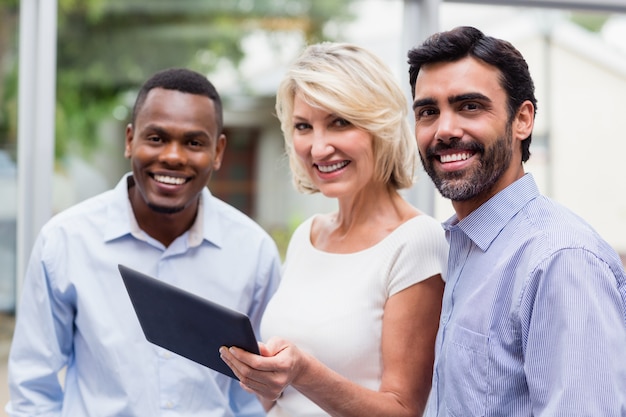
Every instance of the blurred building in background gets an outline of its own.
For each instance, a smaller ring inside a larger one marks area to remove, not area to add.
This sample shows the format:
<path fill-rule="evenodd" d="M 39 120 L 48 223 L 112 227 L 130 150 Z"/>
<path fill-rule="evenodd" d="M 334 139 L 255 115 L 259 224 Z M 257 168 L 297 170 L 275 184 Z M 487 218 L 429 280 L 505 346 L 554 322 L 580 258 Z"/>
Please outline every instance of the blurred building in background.
<path fill-rule="evenodd" d="M 421 41 L 426 31 L 416 27 L 425 15 L 437 17 L 428 27 L 446 30 L 459 25 L 473 25 L 488 34 L 509 40 L 525 54 L 537 86 L 538 111 L 527 171 L 534 173 L 543 191 L 587 219 L 624 257 L 626 253 L 626 190 L 619 157 L 626 154 L 626 142 L 620 137 L 626 90 L 626 51 L 620 47 L 624 16 L 616 11 L 594 11 L 448 3 L 431 0 L 346 0 L 340 19 L 333 22 L 331 9 L 327 21 L 306 20 L 314 1 L 286 2 L 295 8 L 290 18 L 239 18 L 246 28 L 245 35 L 232 35 L 227 26 L 219 33 L 230 41 L 223 44 L 210 44 L 192 55 L 192 62 L 177 62 L 178 54 L 145 68 L 145 75 L 137 68 L 102 71 L 106 64 L 93 65 L 95 59 L 110 60 L 148 57 L 145 49 L 162 47 L 161 56 L 176 50 L 170 39 L 184 33 L 187 40 L 217 29 L 197 21 L 182 28 L 162 23 L 162 15 L 172 13 L 167 4 L 188 7 L 205 2 L 189 0 L 179 2 L 151 1 L 152 8 L 136 14 L 153 25 L 134 28 L 131 17 L 126 15 L 135 1 L 112 1 L 106 2 L 111 28 L 93 27 L 94 37 L 111 45 L 98 55 L 72 50 L 67 43 L 58 42 L 59 54 L 64 58 L 57 69 L 57 86 L 64 86 L 57 98 L 56 154 L 50 179 L 50 215 L 113 186 L 130 167 L 123 157 L 124 130 L 139 82 L 159 66 L 188 66 L 204 70 L 223 96 L 228 143 L 224 163 L 209 185 L 212 192 L 253 217 L 276 238 L 283 249 L 295 225 L 314 213 L 334 210 L 334 202 L 319 195 L 300 195 L 292 186 L 279 125 L 274 115 L 274 93 L 287 65 L 307 43 L 324 39 L 353 42 L 370 48 L 389 63 L 407 94 L 407 107 L 410 95 L 406 62 L 407 48 Z M 15 134 L 16 107 L 14 99 L 16 52 L 18 26 L 0 23 L 0 95 L 3 99 L 0 116 L 0 311 L 13 311 L 20 277 L 16 220 L 20 208 L 17 178 L 19 170 Z M 438 196 L 426 175 L 422 173 L 414 188 L 405 192 L 406 198 L 441 221 L 453 213 L 449 202 Z M 84 83 L 75 87 L 86 96 L 75 100 L 83 106 L 72 110 L 71 79 L 85 66 Z M 77 114 L 100 111 L 94 127 L 66 115 L 71 110 Z M 128 33 L 131 52 L 117 55 L 115 47 L 127 39 L 119 33 Z M 59 12 L 60 25 L 81 24 L 76 16 Z M 12 13 L 19 13 L 19 1 L 13 0 Z M 233 54 L 232 60 L 220 60 L 220 54 Z M 85 104 L 99 100 L 104 104 L 92 107 Z M 98 79 L 110 84 L 98 86 Z M 415 10 L 422 15 L 410 18 Z M 415 3 L 424 3 L 416 10 Z"/>

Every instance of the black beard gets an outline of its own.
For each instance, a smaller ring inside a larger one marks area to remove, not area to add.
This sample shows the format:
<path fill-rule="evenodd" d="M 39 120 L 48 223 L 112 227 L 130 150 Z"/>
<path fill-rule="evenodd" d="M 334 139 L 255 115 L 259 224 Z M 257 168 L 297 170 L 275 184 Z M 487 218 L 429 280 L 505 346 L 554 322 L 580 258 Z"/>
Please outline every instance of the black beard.
<path fill-rule="evenodd" d="M 147 203 L 148 207 L 153 211 L 157 213 L 164 214 L 174 214 L 180 212 L 185 208 L 181 206 L 177 207 L 169 207 L 159 206 L 152 203 Z"/>
<path fill-rule="evenodd" d="M 504 136 L 497 139 L 491 147 L 487 148 L 477 143 L 471 144 L 469 148 L 465 144 L 461 146 L 458 142 L 453 142 L 449 145 L 438 144 L 436 148 L 427 150 L 426 157 L 420 156 L 423 166 L 442 196 L 453 201 L 467 201 L 491 189 L 510 165 L 512 154 L 512 134 L 509 126 Z M 480 159 L 478 165 L 465 170 L 448 173 L 436 173 L 432 162 L 436 157 L 433 152 L 442 149 L 473 150 Z"/>

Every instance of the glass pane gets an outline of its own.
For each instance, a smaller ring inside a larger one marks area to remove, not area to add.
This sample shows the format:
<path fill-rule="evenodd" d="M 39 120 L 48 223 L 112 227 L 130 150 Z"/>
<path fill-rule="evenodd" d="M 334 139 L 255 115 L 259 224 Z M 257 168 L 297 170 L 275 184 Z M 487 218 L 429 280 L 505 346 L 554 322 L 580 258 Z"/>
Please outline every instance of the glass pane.
<path fill-rule="evenodd" d="M 16 269 L 16 224 L 17 170 L 16 161 L 17 123 L 17 51 L 18 10 L 17 3 L 9 1 L 0 4 L 0 314 L 12 313 L 15 307 Z"/>
<path fill-rule="evenodd" d="M 2 202 L 0 205 L 0 311 L 7 312 L 14 310 L 15 305 L 16 239 L 16 166 L 10 151 L 4 147 L 0 147 L 0 194 Z"/>
<path fill-rule="evenodd" d="M 17 171 L 16 158 L 17 128 L 17 85 L 18 57 L 18 1 L 0 1 L 0 416 L 4 416 L 4 406 L 8 401 L 9 397 L 7 383 L 7 361 L 10 344 L 13 333 L 14 315 L 16 300 L 16 224 L 17 202 Z"/>

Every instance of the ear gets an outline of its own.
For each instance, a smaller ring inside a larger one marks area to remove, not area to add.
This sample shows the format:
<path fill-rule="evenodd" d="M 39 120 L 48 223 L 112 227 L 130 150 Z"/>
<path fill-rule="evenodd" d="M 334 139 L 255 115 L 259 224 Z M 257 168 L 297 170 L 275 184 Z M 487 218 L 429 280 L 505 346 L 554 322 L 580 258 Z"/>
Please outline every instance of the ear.
<path fill-rule="evenodd" d="M 124 154 L 125 158 L 130 158 L 131 156 L 131 150 L 132 146 L 131 145 L 133 138 L 134 130 L 133 132 L 133 127 L 131 123 L 129 123 L 126 128 L 125 136 L 125 150 Z"/>
<path fill-rule="evenodd" d="M 512 125 L 512 132 L 515 139 L 522 141 L 526 139 L 531 135 L 534 125 L 534 105 L 528 100 L 522 103 L 522 104 L 518 110 Z"/>
<path fill-rule="evenodd" d="M 226 146 L 226 137 L 224 134 L 220 134 L 219 138 L 217 140 L 215 150 L 215 155 L 213 163 L 213 170 L 217 171 L 220 169 L 222 160 Z"/>

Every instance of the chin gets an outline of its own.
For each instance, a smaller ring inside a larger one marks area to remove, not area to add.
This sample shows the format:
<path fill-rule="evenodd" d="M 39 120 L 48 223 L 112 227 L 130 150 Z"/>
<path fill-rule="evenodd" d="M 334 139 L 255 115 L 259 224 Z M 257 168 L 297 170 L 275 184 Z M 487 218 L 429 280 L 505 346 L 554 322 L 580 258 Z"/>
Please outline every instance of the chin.
<path fill-rule="evenodd" d="M 148 207 L 153 211 L 157 213 L 164 214 L 174 214 L 180 212 L 185 208 L 181 206 L 165 206 L 159 205 L 152 203 L 148 203 Z"/>
<path fill-rule="evenodd" d="M 338 198 L 345 194 L 336 190 L 324 189 L 320 189 L 319 193 L 320 192 L 323 195 L 328 198 Z"/>

